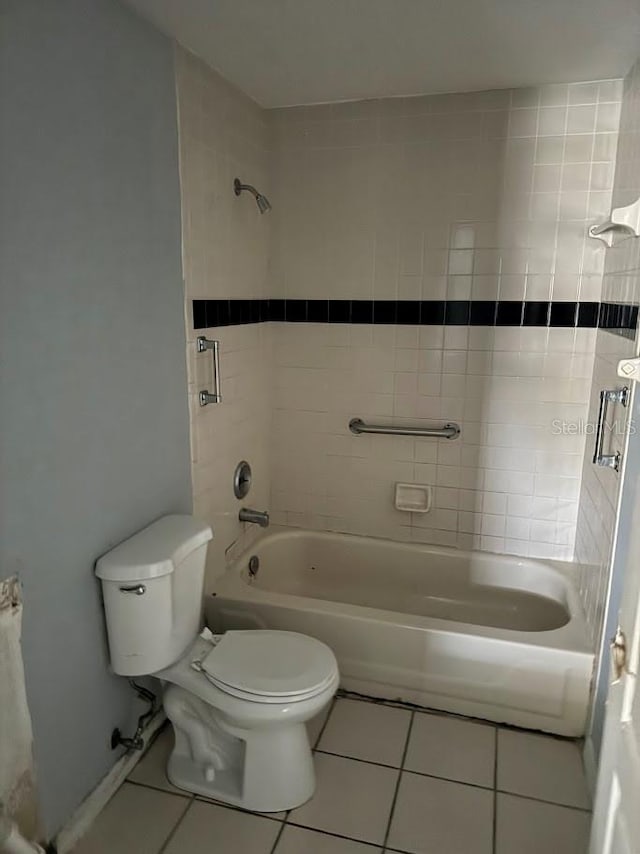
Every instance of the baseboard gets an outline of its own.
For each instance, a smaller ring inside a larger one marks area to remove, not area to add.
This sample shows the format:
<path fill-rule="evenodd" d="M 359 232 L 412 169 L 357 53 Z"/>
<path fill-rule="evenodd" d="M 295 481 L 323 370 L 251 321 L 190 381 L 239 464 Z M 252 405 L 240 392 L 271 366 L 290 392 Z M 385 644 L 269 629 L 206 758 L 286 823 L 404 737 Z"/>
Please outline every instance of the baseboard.
<path fill-rule="evenodd" d="M 589 735 L 585 739 L 583 751 L 583 760 L 586 779 L 593 803 L 595 796 L 598 772 L 598 765 L 595 754 L 593 743 Z"/>
<path fill-rule="evenodd" d="M 166 720 L 166 716 L 162 707 L 150 721 L 143 734 L 145 742 L 145 751 L 131 751 L 124 754 L 79 806 L 65 825 L 58 834 L 53 844 L 58 854 L 69 854 L 77 843 L 128 776 L 144 754 L 149 746 L 153 736 Z"/>

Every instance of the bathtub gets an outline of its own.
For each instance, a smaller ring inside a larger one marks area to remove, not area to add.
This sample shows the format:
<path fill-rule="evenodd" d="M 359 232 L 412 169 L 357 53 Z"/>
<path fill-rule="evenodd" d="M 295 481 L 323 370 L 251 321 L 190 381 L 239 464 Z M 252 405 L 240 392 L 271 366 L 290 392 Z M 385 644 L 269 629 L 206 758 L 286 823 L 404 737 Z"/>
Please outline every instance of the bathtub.
<path fill-rule="evenodd" d="M 265 536 L 238 558 L 216 582 L 204 601 L 207 624 L 215 631 L 252 628 L 269 628 L 302 632 L 326 642 L 338 657 L 342 688 L 380 698 L 403 700 L 426 707 L 568 736 L 584 734 L 594 656 L 587 635 L 577 593 L 570 574 L 571 565 L 340 534 L 285 529 Z M 259 558 L 258 572 L 253 578 L 247 565 L 252 554 Z"/>

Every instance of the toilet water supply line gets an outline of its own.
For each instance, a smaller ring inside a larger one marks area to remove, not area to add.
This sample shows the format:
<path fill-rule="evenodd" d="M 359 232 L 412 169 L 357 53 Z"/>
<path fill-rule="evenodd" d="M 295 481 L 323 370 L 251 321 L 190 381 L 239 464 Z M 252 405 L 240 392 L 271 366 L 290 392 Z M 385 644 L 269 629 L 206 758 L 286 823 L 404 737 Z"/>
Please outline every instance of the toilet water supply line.
<path fill-rule="evenodd" d="M 1 854 L 45 854 L 45 850 L 35 843 L 30 842 L 24 838 L 6 811 L 4 805 L 0 800 L 0 850 Z"/>
<path fill-rule="evenodd" d="M 144 747 L 144 742 L 143 733 L 147 725 L 155 714 L 157 709 L 157 697 L 153 692 L 137 683 L 130 677 L 128 681 L 132 688 L 136 691 L 138 698 L 150 704 L 148 710 L 139 716 L 137 727 L 133 737 L 124 737 L 118 728 L 114 729 L 111 738 L 111 746 L 113 750 L 118 746 L 122 746 L 129 750 L 142 750 Z"/>

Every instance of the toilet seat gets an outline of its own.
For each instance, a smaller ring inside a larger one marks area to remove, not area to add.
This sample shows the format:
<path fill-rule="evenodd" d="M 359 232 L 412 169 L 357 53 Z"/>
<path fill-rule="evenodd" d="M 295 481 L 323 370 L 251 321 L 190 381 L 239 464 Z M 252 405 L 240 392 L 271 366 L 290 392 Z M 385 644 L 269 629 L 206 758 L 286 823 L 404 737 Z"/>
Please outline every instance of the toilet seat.
<path fill-rule="evenodd" d="M 337 663 L 331 650 L 323 643 L 313 638 L 293 632 L 265 630 L 249 630 L 245 631 L 230 631 L 222 635 L 211 651 L 201 659 L 199 668 L 206 678 L 220 690 L 232 696 L 259 703 L 279 703 L 296 702 L 312 698 L 326 689 L 336 677 Z"/>

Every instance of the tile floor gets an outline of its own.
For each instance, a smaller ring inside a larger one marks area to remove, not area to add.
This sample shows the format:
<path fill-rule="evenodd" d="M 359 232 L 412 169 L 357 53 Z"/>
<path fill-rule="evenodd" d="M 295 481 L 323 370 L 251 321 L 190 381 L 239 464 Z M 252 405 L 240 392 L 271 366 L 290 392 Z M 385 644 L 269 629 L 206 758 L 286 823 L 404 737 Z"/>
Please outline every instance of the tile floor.
<path fill-rule="evenodd" d="M 216 851 L 249 854 L 373 854 L 377 852 L 405 852 L 409 854 L 545 854 L 552 851 L 567 854 L 586 854 L 590 820 L 588 795 L 577 743 L 468 720 L 341 696 L 309 728 L 316 759 L 317 791 L 311 801 L 297 809 L 270 817 L 223 806 L 177 790 L 167 780 L 164 771 L 172 737 L 170 727 L 164 730 L 76 848 L 74 854 L 197 854 Z"/>

